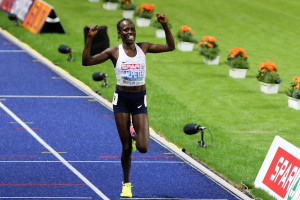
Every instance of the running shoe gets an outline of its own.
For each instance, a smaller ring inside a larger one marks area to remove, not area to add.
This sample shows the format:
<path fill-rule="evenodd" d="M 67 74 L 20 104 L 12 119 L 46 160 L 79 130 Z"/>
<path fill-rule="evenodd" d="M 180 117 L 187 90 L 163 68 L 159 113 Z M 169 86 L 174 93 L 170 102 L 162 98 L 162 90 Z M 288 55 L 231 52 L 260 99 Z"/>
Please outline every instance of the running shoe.
<path fill-rule="evenodd" d="M 135 131 L 132 125 L 130 128 L 130 132 L 132 139 L 132 152 L 135 152 L 136 150 L 136 142 L 133 138 L 134 133 L 135 135 Z"/>
<path fill-rule="evenodd" d="M 122 194 L 121 192 L 120 196 L 126 198 L 131 198 L 133 197 L 131 189 L 132 188 L 131 183 L 126 183 L 122 185 Z"/>

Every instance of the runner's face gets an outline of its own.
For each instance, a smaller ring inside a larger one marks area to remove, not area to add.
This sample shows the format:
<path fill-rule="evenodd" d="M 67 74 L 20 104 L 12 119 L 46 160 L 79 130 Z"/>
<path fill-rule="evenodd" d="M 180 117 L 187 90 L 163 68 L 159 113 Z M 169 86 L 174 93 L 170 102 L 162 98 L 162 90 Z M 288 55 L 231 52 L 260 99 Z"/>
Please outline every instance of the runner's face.
<path fill-rule="evenodd" d="M 130 43 L 134 43 L 135 41 L 136 35 L 135 26 L 132 22 L 128 20 L 124 20 L 120 25 L 120 30 L 119 35 L 121 36 L 123 43 L 130 44 Z"/>

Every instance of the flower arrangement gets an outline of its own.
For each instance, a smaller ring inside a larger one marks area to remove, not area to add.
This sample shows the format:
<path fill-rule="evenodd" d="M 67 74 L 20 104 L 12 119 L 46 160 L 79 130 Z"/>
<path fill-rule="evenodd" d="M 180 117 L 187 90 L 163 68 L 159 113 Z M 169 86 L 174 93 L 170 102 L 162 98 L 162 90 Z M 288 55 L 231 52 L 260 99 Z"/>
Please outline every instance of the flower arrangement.
<path fill-rule="evenodd" d="M 291 82 L 290 86 L 286 92 L 287 96 L 297 99 L 300 99 L 300 77 L 296 77 L 296 76 L 292 79 L 295 80 Z"/>
<path fill-rule="evenodd" d="M 132 0 L 121 0 L 120 8 L 123 10 L 135 10 L 136 8 L 136 4 L 134 4 Z"/>
<path fill-rule="evenodd" d="M 231 68 L 248 69 L 249 69 L 249 65 L 247 60 L 248 58 L 247 53 L 246 55 L 245 49 L 237 47 L 235 48 L 230 49 L 230 52 L 226 58 L 227 59 L 226 64 L 230 66 Z"/>
<path fill-rule="evenodd" d="M 258 81 L 266 83 L 274 84 L 278 84 L 282 81 L 278 73 L 277 72 L 277 67 L 274 62 L 270 61 L 267 61 L 259 64 L 259 68 L 260 68 L 258 73 L 256 77 L 257 77 Z"/>
<path fill-rule="evenodd" d="M 198 43 L 198 40 L 193 37 L 194 33 L 190 27 L 186 25 L 183 25 L 178 33 L 177 36 L 179 40 L 180 41 L 185 42 Z"/>
<path fill-rule="evenodd" d="M 141 18 L 145 18 L 152 19 L 153 15 L 154 8 L 154 4 L 149 4 L 144 3 L 140 4 L 140 9 L 138 11 L 137 16 Z"/>
<path fill-rule="evenodd" d="M 220 51 L 220 50 L 216 42 L 217 42 L 216 38 L 211 36 L 204 36 L 202 40 L 202 41 L 199 42 L 200 50 L 200 54 L 204 56 L 206 58 L 210 60 L 212 60 L 214 59 L 219 55 Z"/>

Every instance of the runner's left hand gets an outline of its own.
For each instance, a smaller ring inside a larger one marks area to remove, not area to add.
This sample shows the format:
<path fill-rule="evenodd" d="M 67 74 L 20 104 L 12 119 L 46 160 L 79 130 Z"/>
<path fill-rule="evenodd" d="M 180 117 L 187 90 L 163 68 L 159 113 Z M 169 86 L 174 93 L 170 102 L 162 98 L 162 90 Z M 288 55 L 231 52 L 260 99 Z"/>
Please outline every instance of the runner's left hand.
<path fill-rule="evenodd" d="M 168 20 L 166 18 L 164 14 L 156 14 L 156 15 L 158 22 L 160 22 L 162 24 L 167 24 Z"/>

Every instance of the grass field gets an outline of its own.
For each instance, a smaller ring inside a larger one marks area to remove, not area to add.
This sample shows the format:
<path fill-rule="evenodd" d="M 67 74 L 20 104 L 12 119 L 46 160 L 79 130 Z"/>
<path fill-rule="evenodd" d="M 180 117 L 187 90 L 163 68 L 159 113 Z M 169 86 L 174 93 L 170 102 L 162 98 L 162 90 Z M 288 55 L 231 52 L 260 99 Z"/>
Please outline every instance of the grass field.
<path fill-rule="evenodd" d="M 299 38 L 300 2 L 296 0 L 191 0 L 186 1 L 178 0 L 135 0 L 135 3 L 155 3 L 155 12 L 165 13 L 173 27 L 171 31 L 176 39 L 177 32 L 183 24 L 192 27 L 197 39 L 201 40 L 204 35 L 215 36 L 221 50 L 221 62 L 219 66 L 208 66 L 204 64 L 196 45 L 193 52 L 181 52 L 177 50 L 168 53 L 147 55 L 147 90 L 149 110 L 150 126 L 160 134 L 186 151 L 234 184 L 240 188 L 242 183 L 247 185 L 254 197 L 264 199 L 273 199 L 261 190 L 254 188 L 254 181 L 267 152 L 275 136 L 278 135 L 300 148 L 300 139 L 298 135 L 299 119 L 299 112 L 288 107 L 285 92 L 294 76 L 300 76 Z M 99 90 L 99 83 L 94 82 L 91 77 L 94 71 L 100 71 L 109 74 L 108 78 L 109 88 L 100 88 L 101 95 L 111 101 L 116 82 L 113 67 L 110 61 L 100 65 L 91 67 L 81 67 L 81 54 L 84 44 L 83 27 L 87 25 L 107 25 L 111 46 L 115 46 L 120 43 L 117 38 L 116 24 L 122 17 L 121 11 L 106 11 L 102 9 L 101 1 L 97 3 L 90 3 L 86 0 L 46 0 L 49 4 L 53 6 L 67 33 L 63 34 L 42 34 L 34 35 L 21 26 L 17 27 L 13 26 L 13 22 L 7 19 L 6 13 L 0 11 L 0 26 L 39 52 L 46 57 L 95 90 Z M 272 60 L 278 67 L 278 71 L 283 81 L 280 86 L 279 93 L 271 95 L 260 92 L 259 84 L 255 77 L 258 71 L 258 64 L 267 60 Z M 228 67 L 225 63 L 225 57 L 229 52 L 229 48 L 240 47 L 245 48 L 249 58 L 250 68 L 245 79 L 234 79 L 228 76 Z M 182 130 L 185 123 L 197 123 L 209 128 L 213 134 L 213 146 L 210 145 L 210 134 L 205 131 L 205 140 L 208 145 L 205 149 L 198 146 L 199 134 L 192 136 L 185 135 Z M 153 28 L 137 28 L 137 42 L 146 41 L 154 43 L 165 43 L 164 39 L 157 39 Z M 68 62 L 65 55 L 58 53 L 57 49 L 60 44 L 65 44 L 74 49 L 75 62 Z"/>

